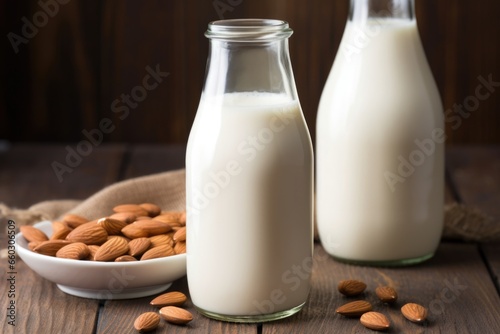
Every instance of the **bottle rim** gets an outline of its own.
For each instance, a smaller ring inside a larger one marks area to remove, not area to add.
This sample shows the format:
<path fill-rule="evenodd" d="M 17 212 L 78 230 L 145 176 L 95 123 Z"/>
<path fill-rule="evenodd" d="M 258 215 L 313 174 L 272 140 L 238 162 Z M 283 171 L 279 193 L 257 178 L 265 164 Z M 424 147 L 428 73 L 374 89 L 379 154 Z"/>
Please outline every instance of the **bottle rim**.
<path fill-rule="evenodd" d="M 208 25 L 208 29 L 205 33 L 206 38 L 221 40 L 239 42 L 249 42 L 268 41 L 284 39 L 290 37 L 294 31 L 289 26 L 288 22 L 282 20 L 270 19 L 261 19 L 251 18 L 249 19 L 233 19 L 212 21 Z"/>

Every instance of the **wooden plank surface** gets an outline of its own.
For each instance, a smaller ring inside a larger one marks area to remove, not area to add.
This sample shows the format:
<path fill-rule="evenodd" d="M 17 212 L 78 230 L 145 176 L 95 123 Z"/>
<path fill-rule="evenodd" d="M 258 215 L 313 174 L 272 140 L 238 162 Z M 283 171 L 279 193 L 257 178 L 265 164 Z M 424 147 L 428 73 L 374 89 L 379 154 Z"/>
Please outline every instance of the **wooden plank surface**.
<path fill-rule="evenodd" d="M 365 299 L 372 303 L 374 310 L 384 313 L 392 323 L 391 333 L 475 333 L 480 328 L 482 333 L 498 333 L 500 329 L 500 301 L 488 273 L 474 245 L 450 243 L 443 243 L 439 248 L 435 258 L 418 266 L 398 268 L 379 268 L 355 266 L 337 262 L 328 256 L 320 246 L 316 244 L 312 280 L 312 288 L 309 300 L 302 312 L 291 318 L 263 325 L 263 333 L 326 333 L 330 332 L 343 333 L 373 333 L 361 325 L 357 319 L 345 318 L 335 313 L 336 308 L 349 301 Z M 398 309 L 407 302 L 415 302 L 429 308 L 428 321 L 422 325 L 416 325 L 404 319 Z M 336 288 L 337 283 L 343 279 L 360 279 L 369 285 L 364 295 L 358 298 L 347 298 L 340 295 Z M 391 285 L 397 289 L 400 298 L 395 306 L 388 306 L 377 301 L 374 291 L 378 285 Z"/>
<path fill-rule="evenodd" d="M 394 325 L 389 333 L 412 332 L 438 333 L 442 332 L 467 333 L 471 332 L 492 333 L 500 332 L 500 297 L 495 287 L 500 271 L 500 245 L 481 245 L 480 251 L 475 244 L 442 242 L 435 258 L 419 266 L 400 268 L 370 268 L 339 263 L 327 256 L 320 246 L 316 244 L 311 295 L 303 311 L 291 318 L 261 325 L 239 325 L 213 321 L 199 315 L 189 301 L 187 307 L 196 318 L 189 326 L 171 326 L 165 323 L 158 332 L 191 333 L 314 333 L 338 332 L 370 333 L 354 319 L 346 319 L 335 314 L 335 309 L 343 303 L 354 299 L 341 297 L 335 288 L 339 280 L 349 278 L 361 279 L 369 285 L 364 297 L 373 303 L 376 310 L 384 312 Z M 64 159 L 65 146 L 41 145 L 17 145 L 0 154 L 0 200 L 14 206 L 25 207 L 44 199 L 65 197 L 84 198 L 108 184 L 123 179 L 180 168 L 184 165 L 184 146 L 117 146 L 101 145 L 61 183 L 57 182 L 49 163 L 55 159 Z M 0 329 L 1 333 L 62 332 L 87 333 L 134 333 L 132 320 L 142 312 L 151 310 L 149 297 L 139 299 L 103 302 L 75 297 L 62 293 L 55 285 L 37 276 L 18 259 L 16 280 L 17 326 L 15 330 L 4 321 Z M 490 213 L 491 197 L 498 196 L 498 184 L 486 182 L 490 170 L 496 171 L 497 149 L 459 149 L 450 151 L 451 157 L 448 161 L 448 171 L 455 184 L 459 197 Z M 402 304 L 414 300 L 430 309 L 429 321 L 422 325 L 415 325 L 402 318 L 398 310 Z M 390 307 L 377 303 L 373 291 L 378 284 L 393 284 L 398 290 L 400 299 L 396 307 Z M 188 293 L 186 278 L 175 281 L 171 289 Z M 1 272 L 2 278 L 6 276 L 6 260 L 2 259 Z M 471 179 L 477 179 L 486 187 L 475 187 Z M 453 190 L 448 188 L 447 200 L 454 200 Z M 0 297 L 1 305 L 6 305 L 7 296 L 3 293 Z M 0 233 L 0 243 L 6 246 L 6 235 Z M 0 222 L 0 230 L 5 231 L 5 222 Z"/>

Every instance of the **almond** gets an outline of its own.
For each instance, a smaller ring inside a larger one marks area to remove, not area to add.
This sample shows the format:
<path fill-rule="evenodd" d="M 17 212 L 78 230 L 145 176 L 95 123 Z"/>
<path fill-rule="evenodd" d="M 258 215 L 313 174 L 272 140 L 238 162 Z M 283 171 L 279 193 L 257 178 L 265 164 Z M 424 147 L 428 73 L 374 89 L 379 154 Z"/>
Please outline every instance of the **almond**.
<path fill-rule="evenodd" d="M 134 223 L 133 223 L 124 227 L 121 231 L 122 234 L 131 239 L 141 238 L 144 237 L 148 237 L 149 235 L 146 231 L 139 226 Z"/>
<path fill-rule="evenodd" d="M 154 204 L 150 203 L 143 203 L 139 205 L 139 206 L 147 211 L 149 217 L 154 217 L 160 214 L 161 212 L 161 208 L 158 206 Z"/>
<path fill-rule="evenodd" d="M 171 226 L 169 224 L 159 221 L 152 219 L 148 220 L 141 220 L 137 221 L 132 224 L 128 225 L 129 226 L 135 225 L 145 231 L 148 235 L 148 236 L 152 236 L 166 233 L 170 231 L 171 230 Z"/>
<path fill-rule="evenodd" d="M 157 307 L 174 306 L 181 306 L 185 303 L 187 299 L 186 295 L 181 292 L 176 291 L 172 291 L 172 292 L 165 293 L 154 298 L 150 303 L 150 305 Z"/>
<path fill-rule="evenodd" d="M 118 262 L 127 262 L 138 261 L 135 257 L 128 255 L 123 255 L 118 257 L 113 261 Z"/>
<path fill-rule="evenodd" d="M 175 243 L 174 248 L 175 253 L 177 254 L 181 254 L 186 253 L 186 242 L 182 241 L 184 242 L 179 242 Z"/>
<path fill-rule="evenodd" d="M 401 311 L 404 316 L 404 317 L 413 322 L 419 323 L 425 321 L 427 317 L 427 309 L 424 307 L 418 304 L 414 303 L 406 303 L 401 309 Z"/>
<path fill-rule="evenodd" d="M 142 314 L 138 317 L 136 319 L 134 322 L 134 327 L 137 331 L 142 332 L 148 332 L 153 330 L 157 328 L 161 320 L 159 315 L 155 312 L 147 312 Z"/>
<path fill-rule="evenodd" d="M 387 329 L 390 327 L 390 323 L 386 316 L 381 313 L 370 311 L 372 312 L 367 312 L 361 315 L 360 322 L 366 327 L 370 329 L 378 331 L 382 331 Z"/>
<path fill-rule="evenodd" d="M 144 220 L 150 220 L 153 218 L 149 216 L 138 216 L 135 221 Z"/>
<path fill-rule="evenodd" d="M 167 306 L 160 309 L 160 316 L 168 322 L 176 324 L 186 324 L 192 320 L 193 318 L 192 314 L 188 311 L 184 309 L 174 306 Z"/>
<path fill-rule="evenodd" d="M 50 235 L 50 240 L 64 240 L 66 237 L 72 230 L 70 227 L 68 227 L 66 223 L 58 221 L 56 221 L 52 223 L 52 230 L 53 232 L 51 236 Z"/>
<path fill-rule="evenodd" d="M 94 256 L 94 261 L 110 261 L 115 259 L 119 256 L 123 255 L 128 252 L 129 249 L 127 240 L 121 237 L 116 237 L 118 238 L 113 238 L 107 241 L 102 245 L 98 249 Z"/>
<path fill-rule="evenodd" d="M 354 317 L 362 315 L 364 313 L 368 312 L 372 310 L 372 306 L 369 302 L 362 300 L 357 300 L 359 301 L 355 301 L 347 303 L 343 305 L 336 309 L 336 312 L 342 315 L 349 317 Z"/>
<path fill-rule="evenodd" d="M 149 238 L 151 242 L 151 248 L 157 247 L 166 244 L 171 246 L 172 247 L 174 246 L 174 242 L 172 237 L 170 235 L 166 234 L 162 234 L 154 236 L 153 236 Z"/>
<path fill-rule="evenodd" d="M 65 214 L 67 215 L 63 216 L 63 220 L 67 225 L 67 226 L 71 228 L 75 228 L 83 224 L 88 222 L 89 220 L 81 216 L 73 214 Z"/>
<path fill-rule="evenodd" d="M 32 226 L 28 225 L 22 225 L 24 226 L 20 226 L 20 231 L 25 239 L 29 242 L 38 241 L 40 242 L 49 240 L 49 239 L 45 233 L 38 229 Z"/>
<path fill-rule="evenodd" d="M 127 224 L 133 223 L 136 219 L 137 216 L 135 214 L 128 212 L 121 212 L 113 214 L 108 218 L 119 220 Z"/>
<path fill-rule="evenodd" d="M 123 204 L 114 207 L 113 210 L 115 213 L 124 212 L 132 213 L 137 216 L 147 216 L 148 212 L 137 204 Z"/>
<path fill-rule="evenodd" d="M 381 286 L 376 288 L 375 292 L 379 299 L 383 302 L 388 303 L 395 303 L 398 297 L 396 290 L 394 288 L 387 286 Z"/>
<path fill-rule="evenodd" d="M 121 230 L 126 226 L 129 225 L 123 221 L 116 219 L 105 217 L 105 218 L 98 219 L 97 224 L 103 227 L 109 235 L 117 235 L 121 234 Z"/>
<path fill-rule="evenodd" d="M 87 260 L 93 261 L 96 253 L 100 247 L 101 246 L 95 245 L 88 245 L 89 251 L 89 255 L 87 256 Z"/>
<path fill-rule="evenodd" d="M 172 211 L 170 212 L 163 212 L 159 215 L 153 218 L 156 220 L 161 221 L 165 223 L 171 224 L 173 225 L 178 224 L 180 225 L 179 217 L 179 213 L 177 212 Z"/>
<path fill-rule="evenodd" d="M 70 242 L 66 240 L 50 240 L 39 243 L 32 251 L 42 254 L 50 256 L 56 256 L 56 253 L 63 247 L 69 244 L 70 244 Z"/>
<path fill-rule="evenodd" d="M 74 242 L 81 242 L 89 245 L 93 244 L 98 245 L 102 244 L 107 241 L 108 235 L 105 229 L 101 226 L 96 223 L 90 222 L 77 227 L 73 230 L 67 235 L 66 240 Z"/>
<path fill-rule="evenodd" d="M 41 241 L 32 241 L 28 243 L 28 249 L 32 251 L 33 251 L 35 247 L 39 245 L 39 244 L 43 242 Z"/>
<path fill-rule="evenodd" d="M 173 240 L 176 242 L 181 241 L 185 241 L 186 239 L 186 226 L 182 227 L 178 230 L 176 232 L 173 237 Z"/>
<path fill-rule="evenodd" d="M 89 252 L 90 252 L 88 246 L 81 242 L 75 242 L 67 245 L 59 249 L 56 254 L 56 257 L 62 258 L 79 260 L 84 259 L 88 256 Z"/>
<path fill-rule="evenodd" d="M 129 249 L 128 254 L 134 257 L 136 256 L 140 256 L 141 255 L 149 249 L 151 245 L 151 242 L 149 238 L 142 237 L 144 238 L 139 238 L 131 240 L 128 245 Z"/>
<path fill-rule="evenodd" d="M 145 260 L 163 257 L 174 255 L 175 255 L 175 251 L 174 250 L 171 246 L 167 245 L 164 245 L 156 247 L 150 249 L 143 254 L 140 260 L 142 261 Z"/>
<path fill-rule="evenodd" d="M 180 212 L 178 215 L 178 219 L 181 224 L 181 225 L 185 226 L 186 224 L 186 212 L 184 211 L 185 212 Z"/>
<path fill-rule="evenodd" d="M 365 283 L 361 281 L 357 280 L 343 280 L 339 282 L 338 287 L 338 291 L 344 295 L 347 296 L 355 296 L 361 294 L 366 288 L 367 287 Z"/>

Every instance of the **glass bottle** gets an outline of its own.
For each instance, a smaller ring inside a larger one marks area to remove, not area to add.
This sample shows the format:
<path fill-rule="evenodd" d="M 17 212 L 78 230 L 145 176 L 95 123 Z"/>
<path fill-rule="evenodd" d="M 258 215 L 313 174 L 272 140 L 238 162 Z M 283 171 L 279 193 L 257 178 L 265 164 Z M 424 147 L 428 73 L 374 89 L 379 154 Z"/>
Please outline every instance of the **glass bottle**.
<path fill-rule="evenodd" d="M 187 222 L 187 270 L 189 290 L 193 303 L 202 314 L 215 319 L 238 322 L 258 322 L 279 319 L 296 313 L 303 307 L 309 292 L 309 279 L 311 271 L 313 243 L 313 158 L 311 140 L 302 112 L 297 94 L 288 51 L 288 38 L 293 33 L 286 22 L 274 20 L 246 19 L 216 21 L 210 23 L 206 35 L 211 40 L 205 81 L 196 117 L 189 136 L 186 160 Z"/>
<path fill-rule="evenodd" d="M 413 0 L 351 0 L 350 13 L 339 49 L 321 97 L 317 118 L 316 156 L 317 180 L 317 222 L 320 239 L 326 251 L 337 259 L 357 263 L 379 265 L 401 265 L 421 262 L 433 256 L 441 237 L 443 220 L 444 182 L 444 125 L 441 100 L 419 38 Z"/>

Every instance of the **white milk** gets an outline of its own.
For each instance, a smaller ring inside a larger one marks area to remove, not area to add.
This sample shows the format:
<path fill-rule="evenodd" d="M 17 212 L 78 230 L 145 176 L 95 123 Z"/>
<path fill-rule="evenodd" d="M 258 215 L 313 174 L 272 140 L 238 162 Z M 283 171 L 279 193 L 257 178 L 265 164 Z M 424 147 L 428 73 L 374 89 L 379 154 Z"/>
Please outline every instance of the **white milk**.
<path fill-rule="evenodd" d="M 188 224 L 187 247 L 187 266 L 189 289 L 193 303 L 202 310 L 225 315 L 250 315 L 274 313 L 293 308 L 304 303 L 309 293 L 309 278 L 312 264 L 313 162 L 311 142 L 299 104 L 289 100 L 283 95 L 264 93 L 231 93 L 209 101 L 202 97 L 188 143 L 186 163 Z"/>
<path fill-rule="evenodd" d="M 443 158 L 444 140 L 441 102 L 421 45 L 415 21 L 391 20 L 369 21 L 365 28 L 355 23 L 349 22 L 321 99 L 317 120 L 317 222 L 322 244 L 332 256 L 349 260 L 383 262 L 431 256 L 437 248 L 442 231 L 444 173 Z"/>

